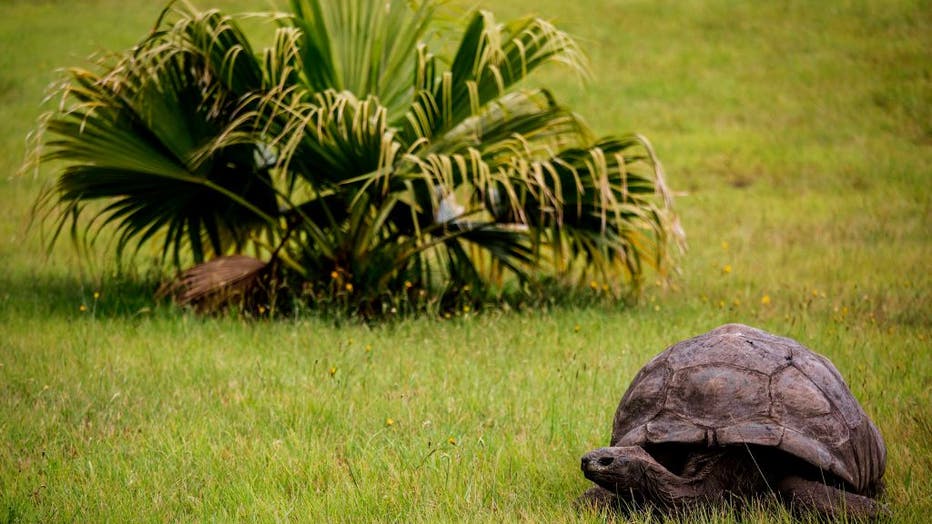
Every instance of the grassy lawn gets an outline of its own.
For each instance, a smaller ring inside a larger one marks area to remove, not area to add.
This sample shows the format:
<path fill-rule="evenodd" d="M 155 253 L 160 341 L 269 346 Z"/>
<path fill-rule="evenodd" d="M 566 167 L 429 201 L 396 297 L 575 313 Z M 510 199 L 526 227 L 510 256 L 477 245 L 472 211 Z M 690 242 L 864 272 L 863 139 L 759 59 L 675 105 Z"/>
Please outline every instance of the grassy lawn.
<path fill-rule="evenodd" d="M 306 317 L 270 322 L 199 318 L 152 302 L 146 276 L 118 278 L 104 256 L 87 267 L 64 241 L 47 259 L 39 236 L 26 230 L 29 204 L 52 173 L 14 176 L 55 68 L 81 63 L 91 51 L 126 48 L 150 29 L 161 7 L 151 0 L 4 1 L 0 7 L 0 188 L 0 521 L 262 520 L 331 521 L 600 522 L 600 515 L 575 511 L 571 501 L 588 486 L 577 465 L 584 451 L 607 444 L 614 408 L 635 372 L 653 355 L 676 341 L 736 320 L 795 338 L 833 360 L 885 437 L 888 450 L 886 501 L 898 522 L 923 522 L 932 512 L 932 304 L 929 262 L 932 256 L 932 8 L 927 1 L 772 2 L 603 0 L 480 2 L 504 18 L 531 12 L 542 14 L 579 37 L 592 60 L 593 78 L 584 83 L 552 69 L 532 80 L 550 87 L 602 133 L 642 132 L 651 139 L 663 160 L 690 245 L 671 286 L 651 285 L 637 306 L 557 307 L 537 311 L 465 313 L 450 320 L 419 318 L 372 326 Z M 264 0 L 199 1 L 236 11 L 266 8 Z M 790 518 L 776 508 L 758 508 L 745 518 L 756 523 Z M 739 517 L 724 510 L 696 518 L 730 523 Z"/>

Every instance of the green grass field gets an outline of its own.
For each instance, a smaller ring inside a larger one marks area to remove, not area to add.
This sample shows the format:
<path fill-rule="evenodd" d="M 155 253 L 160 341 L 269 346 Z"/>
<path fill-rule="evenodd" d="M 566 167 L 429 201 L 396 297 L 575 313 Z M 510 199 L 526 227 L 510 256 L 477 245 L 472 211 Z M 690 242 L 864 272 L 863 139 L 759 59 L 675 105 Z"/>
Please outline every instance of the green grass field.
<path fill-rule="evenodd" d="M 932 258 L 932 5 L 927 1 L 762 2 L 605 0 L 481 2 L 504 18 L 535 11 L 578 36 L 592 60 L 593 78 L 585 84 L 554 68 L 534 78 L 580 112 L 601 133 L 642 132 L 652 140 L 666 167 L 690 247 L 671 286 L 651 285 L 637 306 L 557 307 L 535 311 L 466 313 L 450 320 L 416 318 L 372 326 L 353 322 L 335 323 L 308 316 L 269 322 L 201 318 L 152 302 L 146 274 L 117 276 L 105 256 L 85 266 L 65 241 L 47 258 L 37 231 L 26 231 L 29 204 L 53 173 L 15 175 L 55 68 L 81 63 L 92 51 L 125 49 L 149 30 L 162 6 L 147 0 L 8 0 L 0 3 L 0 348 L 0 521 L 214 521 L 591 522 L 603 517 L 574 510 L 572 500 L 588 486 L 577 465 L 583 452 L 607 444 L 615 406 L 636 371 L 665 346 L 729 321 L 743 322 L 795 338 L 833 360 L 885 437 L 888 450 L 886 501 L 897 522 L 923 522 L 932 512 L 932 306 L 929 262 Z M 234 10 L 265 9 L 265 0 L 197 1 Z M 767 523 L 791 518 L 774 508 L 759 508 L 743 519 Z M 696 518 L 731 523 L 741 517 L 724 510 Z"/>

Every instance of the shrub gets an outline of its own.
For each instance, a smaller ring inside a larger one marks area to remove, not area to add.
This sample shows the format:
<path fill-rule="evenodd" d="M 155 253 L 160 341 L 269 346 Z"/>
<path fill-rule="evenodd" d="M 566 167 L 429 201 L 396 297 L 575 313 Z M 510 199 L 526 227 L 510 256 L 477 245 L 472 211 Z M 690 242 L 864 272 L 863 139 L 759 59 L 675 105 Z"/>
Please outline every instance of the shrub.
<path fill-rule="evenodd" d="M 36 210 L 52 227 L 52 243 L 67 228 L 75 240 L 92 242 L 102 230 L 113 230 L 116 257 L 150 244 L 178 269 L 194 264 L 168 287 L 182 302 L 215 308 L 233 291 L 268 309 L 269 293 L 253 293 L 257 285 L 268 290 L 290 281 L 291 295 L 374 315 L 412 293 L 447 300 L 452 296 L 481 302 L 510 288 L 521 293 L 545 281 L 563 288 L 585 285 L 593 278 L 613 284 L 614 295 L 637 291 L 648 267 L 664 273 L 670 265 L 670 248 L 681 236 L 660 165 L 648 141 L 640 135 L 595 139 L 580 119 L 544 89 L 515 87 L 543 64 L 555 62 L 584 73 L 584 58 L 571 37 L 538 17 L 500 23 L 487 10 L 471 13 L 453 56 L 441 61 L 430 49 L 440 39 L 431 31 L 436 5 L 395 0 L 291 0 L 291 13 L 267 13 L 276 24 L 272 46 L 256 51 L 234 17 L 181 5 L 167 7 L 152 33 L 133 49 L 88 69 L 73 68 L 60 88 L 61 106 L 43 119 L 42 159 L 62 166 L 56 183 L 40 196 Z"/>

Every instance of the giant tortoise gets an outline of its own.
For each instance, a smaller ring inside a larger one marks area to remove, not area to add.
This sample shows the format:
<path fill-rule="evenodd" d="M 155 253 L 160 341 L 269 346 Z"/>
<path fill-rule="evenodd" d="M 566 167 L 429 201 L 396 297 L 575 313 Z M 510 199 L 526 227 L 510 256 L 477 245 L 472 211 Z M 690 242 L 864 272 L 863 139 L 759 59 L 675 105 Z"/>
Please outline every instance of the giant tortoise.
<path fill-rule="evenodd" d="M 875 517 L 887 510 L 872 498 L 881 492 L 886 452 L 881 436 L 831 362 L 793 340 L 740 324 L 727 324 L 703 335 L 677 343 L 655 357 L 637 374 L 621 401 L 615 416 L 610 446 L 584 454 L 580 465 L 586 477 L 597 484 L 581 496 L 581 502 L 614 507 L 646 504 L 665 510 L 677 511 L 704 504 L 774 495 L 794 509 L 830 516 Z"/>

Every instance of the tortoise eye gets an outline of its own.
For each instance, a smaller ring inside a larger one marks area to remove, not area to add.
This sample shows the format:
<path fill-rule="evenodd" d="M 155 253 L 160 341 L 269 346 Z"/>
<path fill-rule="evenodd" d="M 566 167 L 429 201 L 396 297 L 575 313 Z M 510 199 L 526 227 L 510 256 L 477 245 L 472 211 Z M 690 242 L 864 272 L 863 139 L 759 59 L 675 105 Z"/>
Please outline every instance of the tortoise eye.
<path fill-rule="evenodd" d="M 613 462 L 613 458 L 611 457 L 602 457 L 598 459 L 598 461 L 599 465 L 604 466 L 608 466 L 612 464 Z"/>

